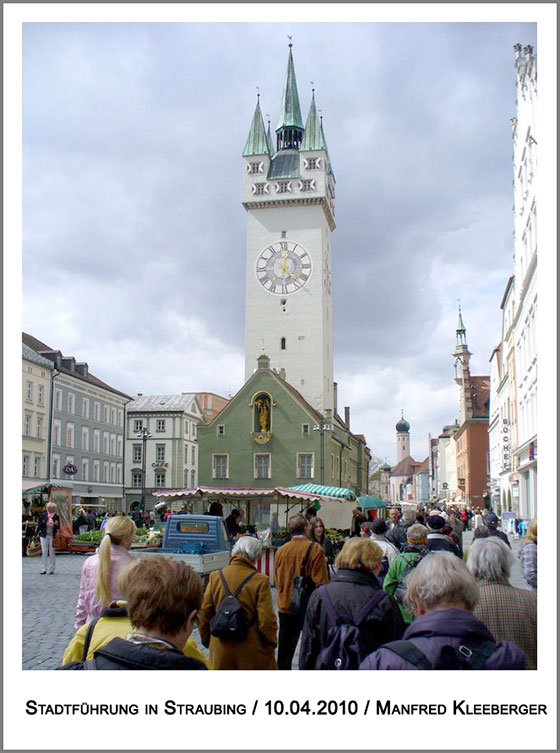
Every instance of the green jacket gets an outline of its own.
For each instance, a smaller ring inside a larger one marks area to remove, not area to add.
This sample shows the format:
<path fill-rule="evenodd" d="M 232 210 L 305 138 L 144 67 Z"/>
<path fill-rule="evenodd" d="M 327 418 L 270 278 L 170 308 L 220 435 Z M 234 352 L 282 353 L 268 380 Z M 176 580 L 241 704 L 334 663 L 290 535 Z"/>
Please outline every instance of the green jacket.
<path fill-rule="evenodd" d="M 414 617 L 396 599 L 395 595 L 398 584 L 404 572 L 419 556 L 420 552 L 405 552 L 398 555 L 391 563 L 383 582 L 383 589 L 396 600 L 402 615 L 404 622 L 408 625 L 413 621 Z"/>

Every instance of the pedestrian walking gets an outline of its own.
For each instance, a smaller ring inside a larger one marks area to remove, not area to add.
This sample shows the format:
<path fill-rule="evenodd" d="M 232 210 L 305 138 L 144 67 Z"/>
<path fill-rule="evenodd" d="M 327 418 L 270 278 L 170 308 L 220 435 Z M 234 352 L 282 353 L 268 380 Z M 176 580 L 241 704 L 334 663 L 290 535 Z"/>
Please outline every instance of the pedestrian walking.
<path fill-rule="evenodd" d="M 427 546 L 430 551 L 445 551 L 450 552 L 461 558 L 461 554 L 458 547 L 443 530 L 447 523 L 441 515 L 431 515 L 428 519 L 427 523 L 428 533 L 428 537 Z"/>
<path fill-rule="evenodd" d="M 522 540 L 518 555 L 520 562 L 522 574 L 531 591 L 537 592 L 537 519 L 535 516 L 528 525 L 526 536 Z"/>
<path fill-rule="evenodd" d="M 383 589 L 396 600 L 405 624 L 410 624 L 413 620 L 414 616 L 407 608 L 404 602 L 404 595 L 406 591 L 406 581 L 415 567 L 428 553 L 427 543 L 428 529 L 420 524 L 416 524 L 407 529 L 407 543 L 401 552 L 392 560 L 383 583 Z"/>
<path fill-rule="evenodd" d="M 462 561 L 450 552 L 438 551 L 429 554 L 422 560 L 410 575 L 406 600 L 408 609 L 417 617 L 406 630 L 402 641 L 392 642 L 381 647 L 367 657 L 360 666 L 361 670 L 468 669 L 517 670 L 525 668 L 526 659 L 522 650 L 514 644 L 503 640 L 497 643 L 487 627 L 471 613 L 479 600 L 479 590 L 474 578 Z"/>
<path fill-rule="evenodd" d="M 37 533 L 40 539 L 42 558 L 41 574 L 54 574 L 56 565 L 54 543 L 54 538 L 60 527 L 60 520 L 57 511 L 57 505 L 53 502 L 48 502 L 46 506 L 46 510 L 39 515 L 37 529 Z"/>
<path fill-rule="evenodd" d="M 210 663 L 215 670 L 256 670 L 277 669 L 275 654 L 278 627 L 273 605 L 272 595 L 268 577 L 264 574 L 257 572 L 256 564 L 260 559 L 262 551 L 262 542 L 254 536 L 243 536 L 234 543 L 230 564 L 222 570 L 211 572 L 198 617 L 198 625 L 202 643 L 210 649 Z M 235 640 L 217 637 L 213 633 L 213 618 L 220 610 L 220 605 L 231 593 L 239 602 L 246 620 L 245 635 Z"/>
<path fill-rule="evenodd" d="M 305 578 L 298 583 L 311 589 L 329 582 L 326 561 L 322 547 L 317 543 L 310 541 L 311 525 L 303 515 L 294 515 L 288 522 L 288 529 L 291 539 L 276 551 L 274 566 L 274 580 L 277 590 L 277 605 L 279 617 L 278 654 L 278 668 L 290 670 L 295 650 L 303 625 L 305 611 L 294 611 L 298 606 L 292 603 L 294 593 L 294 578 Z M 305 598 L 300 602 L 305 608 Z"/>
<path fill-rule="evenodd" d="M 311 596 L 305 617 L 299 660 L 299 669 L 334 669 L 339 667 L 331 666 L 329 644 L 340 639 L 336 634 L 337 627 L 342 623 L 356 628 L 352 641 L 354 645 L 347 653 L 346 664 L 342 669 L 357 669 L 361 660 L 383 643 L 400 638 L 404 630 L 404 624 L 398 608 L 390 596 L 382 590 L 377 577 L 380 570 L 383 553 L 380 547 L 369 538 L 354 538 L 346 541 L 336 560 L 337 571 L 331 581 L 315 590 Z M 334 652 L 334 662 L 342 659 Z"/>
<path fill-rule="evenodd" d="M 495 513 L 489 511 L 484 518 L 484 523 L 489 530 L 491 536 L 495 536 L 501 539 L 511 549 L 510 543 L 506 533 L 501 530 L 497 528 L 499 520 Z"/>
<path fill-rule="evenodd" d="M 96 554 L 87 558 L 83 564 L 74 625 L 75 630 L 88 621 L 97 616 L 114 600 L 122 599 L 122 595 L 118 586 L 117 579 L 118 572 L 123 566 L 131 562 L 132 556 L 129 551 L 136 533 L 136 526 L 133 520 L 124 516 L 117 516 L 108 519 L 105 528 L 105 534 L 102 539 Z"/>
<path fill-rule="evenodd" d="M 99 670 L 206 670 L 205 664 L 183 653 L 183 649 L 193 629 L 202 597 L 202 581 L 194 570 L 181 561 L 157 555 L 153 557 L 138 558 L 126 573 L 127 612 L 134 629 L 123 638 L 117 636 L 95 651 L 89 667 L 82 661 L 70 663 L 60 668 L 68 670 L 89 668 Z"/>
<path fill-rule="evenodd" d="M 473 614 L 485 624 L 496 640 L 507 640 L 517 645 L 527 656 L 527 669 L 537 669 L 537 595 L 528 590 L 513 587 L 509 580 L 514 555 L 498 537 L 489 537 L 477 539 L 471 546 L 467 562 L 467 566 L 478 584 L 480 597 Z"/>
<path fill-rule="evenodd" d="M 311 532 L 310 535 L 311 540 L 318 543 L 322 547 L 327 563 L 327 567 L 334 565 L 335 553 L 333 545 L 326 533 L 326 531 L 323 520 L 319 517 L 315 516 L 310 519 Z"/>
<path fill-rule="evenodd" d="M 359 536 L 362 523 L 367 522 L 367 518 L 363 513 L 361 506 L 358 506 L 352 510 L 352 518 L 350 532 L 350 536 Z"/>

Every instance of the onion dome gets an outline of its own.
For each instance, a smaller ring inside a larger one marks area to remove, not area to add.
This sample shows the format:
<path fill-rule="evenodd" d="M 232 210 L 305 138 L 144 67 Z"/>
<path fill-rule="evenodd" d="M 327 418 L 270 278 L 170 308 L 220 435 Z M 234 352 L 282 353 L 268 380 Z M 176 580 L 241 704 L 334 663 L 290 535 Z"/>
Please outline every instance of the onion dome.
<path fill-rule="evenodd" d="M 408 433 L 410 429 L 410 424 L 404 419 L 403 412 L 401 412 L 401 418 L 397 424 L 396 425 L 396 431 L 400 433 Z"/>

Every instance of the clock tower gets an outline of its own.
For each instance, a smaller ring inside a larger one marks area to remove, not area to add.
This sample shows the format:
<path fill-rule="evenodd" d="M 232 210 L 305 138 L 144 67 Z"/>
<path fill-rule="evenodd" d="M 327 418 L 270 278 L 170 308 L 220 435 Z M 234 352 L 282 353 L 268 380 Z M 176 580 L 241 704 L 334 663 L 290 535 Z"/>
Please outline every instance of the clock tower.
<path fill-rule="evenodd" d="M 322 119 L 318 115 L 313 92 L 305 127 L 301 115 L 291 44 L 275 140 L 271 135 L 270 124 L 265 128 L 259 96 L 243 154 L 243 205 L 247 213 L 246 319 L 245 329 L 246 380 L 254 373 L 259 355 L 265 352 L 270 359 L 270 367 L 280 372 L 285 379 L 302 394 L 312 407 L 324 413 L 333 409 L 333 359 L 331 265 L 331 233 L 335 229 L 334 212 L 335 181 L 323 132 Z"/>

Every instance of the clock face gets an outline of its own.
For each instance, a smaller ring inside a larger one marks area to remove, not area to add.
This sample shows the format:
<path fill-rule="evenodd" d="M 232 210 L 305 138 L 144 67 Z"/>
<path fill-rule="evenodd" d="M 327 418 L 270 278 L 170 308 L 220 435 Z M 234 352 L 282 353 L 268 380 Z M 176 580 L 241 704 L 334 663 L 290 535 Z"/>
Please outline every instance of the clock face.
<path fill-rule="evenodd" d="M 274 294 L 283 295 L 295 292 L 306 284 L 312 272 L 311 259 L 306 251 L 300 244 L 287 240 L 280 240 L 266 247 L 259 255 L 256 265 L 256 276 L 261 285 L 268 291 Z"/>

